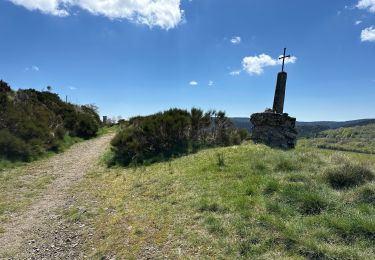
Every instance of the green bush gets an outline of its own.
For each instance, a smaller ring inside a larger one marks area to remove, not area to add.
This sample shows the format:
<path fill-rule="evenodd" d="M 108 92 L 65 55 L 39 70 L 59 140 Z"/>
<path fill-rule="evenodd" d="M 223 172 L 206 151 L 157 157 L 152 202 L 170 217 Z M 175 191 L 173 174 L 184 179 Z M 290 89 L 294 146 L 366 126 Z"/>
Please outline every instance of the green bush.
<path fill-rule="evenodd" d="M 5 130 L 0 130 L 0 157 L 1 159 L 5 159 L 13 161 L 20 160 L 24 161 L 28 161 L 30 160 L 32 155 L 31 150 L 29 145 L 28 145 L 22 140 L 11 134 L 9 131 Z"/>
<path fill-rule="evenodd" d="M 374 179 L 375 175 L 367 165 L 362 164 L 349 161 L 345 161 L 340 165 L 332 167 L 326 170 L 325 175 L 326 180 L 333 188 L 338 189 L 348 188 L 364 184 L 365 183 Z"/>
<path fill-rule="evenodd" d="M 88 114 L 78 114 L 77 119 L 76 125 L 74 131 L 75 129 L 75 134 L 79 137 L 81 137 L 87 139 L 96 136 L 97 133 L 99 129 L 99 125 L 95 119 L 91 116 Z"/>
<path fill-rule="evenodd" d="M 224 112 L 209 111 L 205 113 L 199 109 L 193 108 L 190 112 L 179 109 L 171 109 L 164 112 L 144 117 L 135 117 L 130 119 L 126 125 L 121 126 L 121 129 L 112 141 L 112 150 L 115 154 L 116 161 L 121 164 L 126 165 L 133 163 L 154 162 L 190 153 L 202 147 L 221 145 L 229 145 L 233 144 L 230 137 L 234 130 L 231 126 L 230 120 L 226 117 Z"/>
<path fill-rule="evenodd" d="M 137 163 L 141 163 L 147 160 L 154 161 L 187 153 L 189 148 L 189 137 L 190 119 L 188 111 L 172 109 L 163 113 L 159 113 L 145 118 L 136 118 L 132 119 L 132 125 L 125 128 L 117 134 L 111 143 L 113 147 L 113 151 L 116 153 L 117 161 L 122 164 L 128 165 L 132 162 Z"/>
<path fill-rule="evenodd" d="M 2 132 L 2 139 L 0 145 L 0 158 L 8 158 L 12 160 L 19 160 L 26 161 L 37 157 L 48 151 L 61 151 L 60 146 L 64 145 L 64 137 L 67 133 L 72 136 L 87 138 L 95 136 L 98 130 L 100 123 L 100 119 L 94 106 L 78 106 L 63 102 L 58 95 L 50 92 L 41 92 L 31 89 L 12 91 L 7 83 L 0 81 L 0 104 L 2 109 L 0 111 L 0 129 L 5 129 L 9 132 Z M 9 140 L 5 139 L 9 136 Z"/>

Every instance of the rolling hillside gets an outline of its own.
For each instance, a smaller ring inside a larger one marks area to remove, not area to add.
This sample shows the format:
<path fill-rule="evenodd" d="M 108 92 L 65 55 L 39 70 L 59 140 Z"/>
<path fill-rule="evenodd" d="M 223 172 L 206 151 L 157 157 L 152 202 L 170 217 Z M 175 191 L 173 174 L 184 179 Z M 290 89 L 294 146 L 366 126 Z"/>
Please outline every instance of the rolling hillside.
<path fill-rule="evenodd" d="M 357 152 L 375 154 L 375 124 L 369 124 L 369 125 L 349 127 L 345 127 L 336 129 L 328 130 L 318 133 L 316 137 L 308 140 L 310 144 L 319 148 Z"/>
<path fill-rule="evenodd" d="M 300 137 L 315 137 L 319 133 L 323 131 L 331 129 L 335 129 L 343 127 L 348 127 L 361 126 L 375 123 L 375 119 L 358 119 L 360 120 L 342 121 L 343 122 L 335 121 L 327 121 L 305 122 L 297 122 L 296 126 Z M 236 128 L 244 128 L 251 132 L 252 126 L 250 122 L 250 118 L 245 118 L 235 117 L 231 119 L 233 123 Z"/>

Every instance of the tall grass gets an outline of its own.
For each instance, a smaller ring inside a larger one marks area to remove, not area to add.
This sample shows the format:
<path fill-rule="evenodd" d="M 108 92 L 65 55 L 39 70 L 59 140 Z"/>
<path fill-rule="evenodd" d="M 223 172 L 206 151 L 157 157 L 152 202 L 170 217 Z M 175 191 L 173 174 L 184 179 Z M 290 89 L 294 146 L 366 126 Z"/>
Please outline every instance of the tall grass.
<path fill-rule="evenodd" d="M 375 259 L 374 183 L 371 178 L 375 159 L 368 155 L 349 154 L 343 156 L 333 152 L 304 146 L 292 151 L 274 151 L 262 145 L 246 145 L 204 150 L 195 154 L 161 163 L 133 168 L 102 168 L 91 174 L 76 190 L 79 194 L 76 208 L 96 209 L 97 214 L 80 220 L 95 231 L 87 251 L 92 258 L 116 256 L 121 259 L 154 258 L 239 259 Z"/>

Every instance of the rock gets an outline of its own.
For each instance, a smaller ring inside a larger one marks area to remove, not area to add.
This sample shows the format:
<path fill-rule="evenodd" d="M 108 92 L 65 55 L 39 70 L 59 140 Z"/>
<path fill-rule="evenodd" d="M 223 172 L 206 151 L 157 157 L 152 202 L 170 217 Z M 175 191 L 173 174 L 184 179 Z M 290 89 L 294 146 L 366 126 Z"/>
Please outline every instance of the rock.
<path fill-rule="evenodd" d="M 256 143 L 262 143 L 267 145 L 273 148 L 290 149 L 295 148 L 297 140 L 297 132 L 295 128 L 296 119 L 291 117 L 286 113 L 281 114 L 272 112 L 266 112 L 262 113 L 256 113 L 251 116 L 250 120 L 253 125 L 252 140 Z"/>

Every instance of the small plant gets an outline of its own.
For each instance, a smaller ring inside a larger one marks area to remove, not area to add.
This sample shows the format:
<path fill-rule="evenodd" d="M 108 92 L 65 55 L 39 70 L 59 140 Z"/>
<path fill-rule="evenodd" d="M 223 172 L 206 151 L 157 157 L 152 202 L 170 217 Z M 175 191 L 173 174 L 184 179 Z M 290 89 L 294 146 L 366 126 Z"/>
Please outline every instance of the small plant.
<path fill-rule="evenodd" d="M 375 175 L 367 165 L 359 163 L 354 163 L 348 160 L 342 164 L 328 169 L 325 173 L 325 179 L 333 188 L 338 189 L 350 188 L 356 186 L 361 185 L 365 183 L 374 179 Z"/>
<path fill-rule="evenodd" d="M 294 162 L 290 160 L 285 158 L 281 158 L 279 162 L 277 163 L 275 167 L 275 171 L 288 172 L 289 172 L 293 171 L 297 169 L 297 167 Z"/>
<path fill-rule="evenodd" d="M 373 187 L 364 187 L 360 190 L 359 195 L 359 201 L 364 203 L 368 203 L 374 206 L 375 208 L 375 188 Z"/>
<path fill-rule="evenodd" d="M 218 235 L 221 235 L 225 234 L 225 230 L 223 226 L 221 221 L 218 219 L 212 216 L 210 216 L 206 219 L 205 223 L 206 221 L 207 228 L 210 233 Z"/>
<path fill-rule="evenodd" d="M 279 190 L 279 183 L 275 180 L 271 180 L 273 181 L 268 182 L 264 190 L 264 194 L 270 195 L 274 193 Z"/>
<path fill-rule="evenodd" d="M 226 167 L 225 166 L 225 158 L 223 153 L 219 153 L 218 155 L 217 153 L 217 163 L 220 168 Z"/>
<path fill-rule="evenodd" d="M 220 209 L 220 207 L 218 203 L 216 202 L 211 203 L 205 200 L 204 199 L 201 203 L 200 208 L 199 206 L 199 211 L 205 212 L 203 211 L 212 212 L 218 212 Z"/>
<path fill-rule="evenodd" d="M 300 214 L 301 213 L 305 215 L 316 215 L 320 214 L 323 210 L 327 208 L 328 204 L 326 201 L 317 194 L 313 193 L 306 193 L 301 195 L 301 203 L 299 207 Z"/>

